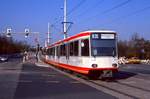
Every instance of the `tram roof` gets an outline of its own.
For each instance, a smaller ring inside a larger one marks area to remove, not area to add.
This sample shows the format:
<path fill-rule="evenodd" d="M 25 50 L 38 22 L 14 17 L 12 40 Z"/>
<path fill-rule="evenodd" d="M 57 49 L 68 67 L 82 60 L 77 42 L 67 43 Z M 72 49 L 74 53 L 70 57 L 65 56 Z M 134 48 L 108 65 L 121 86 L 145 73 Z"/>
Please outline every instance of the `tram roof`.
<path fill-rule="evenodd" d="M 116 33 L 116 31 L 108 30 L 90 30 L 86 31 L 83 32 L 89 32 L 94 33 L 92 32 L 97 33 Z"/>
<path fill-rule="evenodd" d="M 85 36 L 88 36 L 92 33 L 117 33 L 115 31 L 107 30 L 87 30 L 89 31 L 84 31 L 74 35 L 75 36 L 71 36 L 65 39 L 61 40 L 58 41 L 54 43 L 47 47 L 49 47 L 49 48 L 61 43 L 63 43 L 77 38 Z"/>

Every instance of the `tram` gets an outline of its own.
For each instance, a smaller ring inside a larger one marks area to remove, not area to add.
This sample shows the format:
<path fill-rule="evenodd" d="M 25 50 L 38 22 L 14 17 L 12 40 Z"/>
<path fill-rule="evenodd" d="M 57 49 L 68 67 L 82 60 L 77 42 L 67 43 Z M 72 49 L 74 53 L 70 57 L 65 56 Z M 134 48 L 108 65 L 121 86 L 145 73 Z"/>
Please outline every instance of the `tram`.
<path fill-rule="evenodd" d="M 117 41 L 117 34 L 115 31 L 103 30 L 91 30 L 89 31 L 85 31 L 75 35 L 59 41 L 54 43 L 46 48 L 47 49 L 47 53 L 44 58 L 44 61 L 49 64 L 51 64 L 57 67 L 69 70 L 70 71 L 76 72 L 80 74 L 86 75 L 91 78 L 106 77 L 113 77 L 113 74 L 117 72 L 118 72 L 118 66 L 119 68 L 118 61 Z"/>

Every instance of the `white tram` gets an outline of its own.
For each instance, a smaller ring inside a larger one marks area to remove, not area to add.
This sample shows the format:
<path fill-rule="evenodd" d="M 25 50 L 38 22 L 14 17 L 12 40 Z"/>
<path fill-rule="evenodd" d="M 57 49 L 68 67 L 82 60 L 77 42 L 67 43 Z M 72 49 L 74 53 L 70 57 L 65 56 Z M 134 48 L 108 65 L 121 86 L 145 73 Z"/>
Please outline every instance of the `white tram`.
<path fill-rule="evenodd" d="M 96 31 L 88 31 L 82 32 L 73 36 L 67 38 L 63 40 L 57 42 L 47 47 L 47 54 L 44 59 L 44 61 L 55 66 L 73 71 L 78 73 L 87 75 L 87 76 L 95 78 L 100 77 L 112 77 L 113 73 L 117 72 L 118 70 L 118 64 L 117 45 L 117 35 L 115 31 L 98 30 Z"/>

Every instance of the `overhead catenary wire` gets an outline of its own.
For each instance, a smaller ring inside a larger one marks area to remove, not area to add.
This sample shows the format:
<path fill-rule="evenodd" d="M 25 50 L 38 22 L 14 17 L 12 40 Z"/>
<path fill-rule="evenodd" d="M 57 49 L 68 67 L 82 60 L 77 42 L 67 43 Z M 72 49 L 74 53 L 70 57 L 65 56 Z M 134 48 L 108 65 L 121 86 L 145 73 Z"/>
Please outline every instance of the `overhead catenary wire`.
<path fill-rule="evenodd" d="M 64 18 L 62 17 L 58 17 L 60 18 L 55 18 L 54 22 L 51 24 L 50 23 L 50 27 L 53 28 L 58 31 L 61 31 L 61 29 L 60 29 L 57 27 L 56 27 L 58 23 L 61 23 L 61 20 Z M 52 29 L 52 30 L 53 30 L 54 29 Z"/>
<path fill-rule="evenodd" d="M 104 1 L 105 0 L 100 0 L 98 1 L 93 5 L 84 10 L 83 12 L 78 14 L 78 15 L 75 16 L 75 18 L 78 18 L 80 15 L 80 17 L 85 15 L 85 14 L 91 10 L 98 8 L 100 5 L 101 7 L 101 5 Z"/>
<path fill-rule="evenodd" d="M 112 20 L 104 24 L 110 24 L 108 25 L 113 24 L 114 24 L 118 22 L 119 21 L 124 21 L 125 19 L 126 18 L 137 15 L 138 14 L 144 12 L 148 10 L 150 10 L 150 6 L 149 6 L 142 8 L 132 12 L 119 17 Z M 93 27 L 94 27 L 94 26 L 93 25 Z"/>
<path fill-rule="evenodd" d="M 133 16 L 139 13 L 141 13 L 145 11 L 150 9 L 150 6 L 147 6 L 147 7 L 137 10 L 131 13 L 125 15 L 117 18 L 111 21 L 111 23 L 117 22 L 118 21 L 122 19 L 126 19 L 125 18 Z"/>
<path fill-rule="evenodd" d="M 113 7 L 106 10 L 91 17 L 89 17 L 85 20 L 88 20 L 90 19 L 91 22 L 91 18 L 93 20 L 95 16 L 98 16 L 100 14 L 105 14 L 110 12 L 123 6 L 131 2 L 133 0 L 127 0 L 125 1 L 120 3 L 114 6 Z M 67 16 L 70 15 L 80 7 L 82 6 L 82 3 L 83 5 L 86 1 L 87 0 L 83 0 L 81 1 L 67 13 Z M 102 0 L 97 3 L 97 4 L 101 3 L 105 0 Z M 57 21 L 52 25 L 55 26 L 55 24 L 59 22 L 59 20 Z M 82 14 L 81 12 L 80 16 Z M 84 20 L 86 19 L 82 19 Z M 81 20 L 80 22 L 82 22 Z M 96 7 L 97 7 L 97 6 L 96 5 Z M 87 13 L 87 10 L 86 11 Z M 58 29 L 57 28 L 57 30 L 58 30 Z"/>
<path fill-rule="evenodd" d="M 78 9 L 80 6 L 86 2 L 86 0 L 83 0 L 78 3 L 80 4 L 78 4 L 70 10 L 67 14 L 67 16 L 68 16 Z"/>
<path fill-rule="evenodd" d="M 131 2 L 133 0 L 127 0 L 125 1 L 120 3 L 114 6 L 113 7 L 106 10 L 100 13 L 98 13 L 96 15 L 88 17 L 89 18 L 82 19 L 85 21 L 90 20 L 90 21 L 94 20 L 96 16 L 99 16 L 99 14 L 103 15 L 104 14 L 108 13 L 117 9 Z M 84 21 L 79 21 L 82 22 Z"/>
<path fill-rule="evenodd" d="M 94 16 L 88 18 L 87 20 L 91 19 L 90 20 L 92 19 L 93 20 L 95 16 L 98 16 L 100 14 L 105 14 L 110 12 L 123 6 L 127 4 L 133 0 L 127 0 L 125 1 L 120 3 L 114 6 L 113 7 L 106 10 L 102 12 L 97 14 Z M 67 13 L 67 16 L 70 15 L 80 7 L 83 5 L 81 4 L 84 4 L 86 0 L 83 0 L 81 1 Z M 58 23 L 61 18 L 53 24 L 54 27 L 56 23 Z M 103 2 L 105 0 L 101 0 L 102 1 L 98 1 L 100 2 L 96 4 L 98 4 Z M 87 12 L 87 11 L 86 10 L 86 12 Z M 82 13 L 81 12 L 81 14 L 82 14 Z M 80 22 L 81 22 L 81 21 L 80 20 Z M 58 29 L 57 28 L 57 30 L 58 30 Z"/>
<path fill-rule="evenodd" d="M 120 15 L 120 17 L 113 18 L 115 19 L 111 21 L 111 19 L 109 23 L 112 24 L 110 23 L 114 24 L 116 22 L 120 20 L 121 21 L 128 17 L 133 16 L 148 10 L 150 9 L 150 6 L 144 8 L 142 8 L 138 10 L 132 12 L 124 15 Z M 103 14 L 101 15 L 109 13 L 117 9 L 121 8 L 126 5 L 130 3 L 130 2 L 134 0 L 127 0 L 123 2 L 121 2 L 118 4 L 108 9 L 106 9 L 106 10 L 101 12 L 94 16 L 100 15 L 98 14 Z M 73 11 L 72 9 L 73 12 L 70 12 L 72 13 L 68 15 L 70 15 L 75 11 L 79 9 L 77 7 L 77 9 Z M 88 18 L 91 19 L 87 21 L 90 21 L 92 19 L 92 21 L 94 17 L 92 18 L 92 17 Z M 84 13 L 81 13 L 81 16 L 83 14 L 84 16 Z M 56 24 L 58 22 L 57 20 Z M 85 20 L 84 18 L 83 20 Z M 86 13 L 86 10 L 85 11 Z"/>
<path fill-rule="evenodd" d="M 60 22 L 63 18 L 64 17 L 59 17 L 61 18 L 56 19 L 54 23 L 51 25 L 54 25 L 58 23 L 60 23 Z"/>
<path fill-rule="evenodd" d="M 78 3 L 80 4 L 78 4 L 70 10 L 67 14 L 67 16 L 71 14 L 75 11 L 83 4 L 85 4 L 83 3 L 87 1 L 85 0 L 83 0 Z M 62 30 L 57 28 L 56 28 L 56 24 L 58 23 L 60 23 L 58 22 L 63 23 L 61 22 L 59 22 L 63 19 L 63 17 L 59 17 L 61 18 L 57 18 L 53 24 L 51 24 L 51 27 L 55 28 L 56 30 Z"/>
<path fill-rule="evenodd" d="M 57 31 L 57 33 L 61 33 L 61 28 L 59 28 L 58 23 L 62 23 L 60 22 L 63 19 L 63 17 L 56 18 L 54 19 L 53 23 L 50 24 L 50 27 L 51 27 L 51 33 L 53 33 L 54 34 Z M 51 37 L 51 41 L 52 41 L 52 37 Z M 51 36 L 52 36 L 52 35 Z M 46 39 L 47 39 L 47 38 Z"/>
<path fill-rule="evenodd" d="M 113 7 L 102 12 L 104 14 L 108 13 L 112 11 L 125 5 L 132 1 L 133 0 L 127 0 Z"/>

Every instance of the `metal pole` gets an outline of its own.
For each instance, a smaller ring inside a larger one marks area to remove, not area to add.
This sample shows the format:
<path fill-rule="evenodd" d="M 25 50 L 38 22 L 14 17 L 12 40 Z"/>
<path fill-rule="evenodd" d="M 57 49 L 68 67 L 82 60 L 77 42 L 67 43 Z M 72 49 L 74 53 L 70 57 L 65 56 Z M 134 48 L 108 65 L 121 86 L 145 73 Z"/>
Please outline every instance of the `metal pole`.
<path fill-rule="evenodd" d="M 47 36 L 47 42 L 48 44 L 46 45 L 50 44 L 50 23 L 48 21 L 48 36 L 47 34 L 48 38 Z"/>
<path fill-rule="evenodd" d="M 64 20 L 63 24 L 64 32 L 64 39 L 67 38 L 67 0 L 64 0 Z"/>

